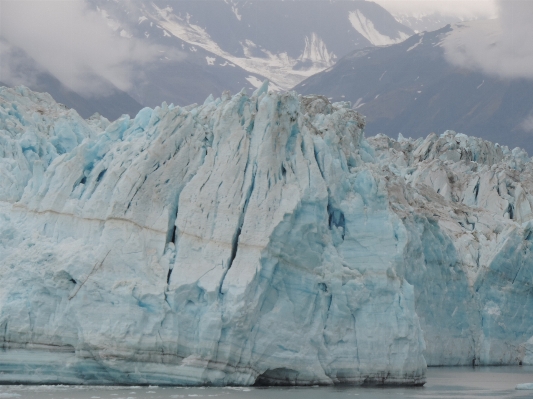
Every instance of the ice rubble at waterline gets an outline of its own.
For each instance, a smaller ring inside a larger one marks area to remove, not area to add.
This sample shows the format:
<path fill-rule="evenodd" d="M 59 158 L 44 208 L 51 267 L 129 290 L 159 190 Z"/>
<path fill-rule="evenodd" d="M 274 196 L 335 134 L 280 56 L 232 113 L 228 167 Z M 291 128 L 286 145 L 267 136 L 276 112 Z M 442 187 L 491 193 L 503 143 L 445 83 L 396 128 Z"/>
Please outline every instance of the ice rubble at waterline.
<path fill-rule="evenodd" d="M 364 119 L 345 103 L 330 104 L 324 97 L 268 92 L 266 84 L 252 95 L 226 93 L 199 106 L 145 108 L 132 120 L 126 115 L 112 123 L 99 116 L 84 120 L 47 96 L 22 88 L 0 90 L 0 381 L 51 383 L 102 383 L 207 385 L 376 383 L 381 384 L 423 384 L 428 365 L 533 364 L 532 291 L 532 164 L 526 153 L 450 132 L 417 140 L 380 136 L 364 139 Z"/>

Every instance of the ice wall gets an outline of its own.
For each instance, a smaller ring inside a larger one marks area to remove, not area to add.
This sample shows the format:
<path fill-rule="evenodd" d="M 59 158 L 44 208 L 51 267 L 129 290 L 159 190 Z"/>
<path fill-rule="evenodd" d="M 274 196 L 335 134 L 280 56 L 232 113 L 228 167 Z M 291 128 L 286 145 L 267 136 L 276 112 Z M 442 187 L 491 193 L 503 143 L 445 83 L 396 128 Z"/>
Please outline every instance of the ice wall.
<path fill-rule="evenodd" d="M 77 145 L 40 164 L 28 182 L 17 180 L 16 190 L 24 194 L 1 203 L 0 260 L 0 342 L 4 351 L 0 365 L 0 380 L 27 382 L 105 382 L 201 385 L 377 383 L 382 384 L 423 384 L 425 377 L 424 342 L 415 308 L 413 286 L 397 273 L 404 246 L 396 236 L 402 222 L 390 208 L 386 187 L 376 171 L 365 166 L 373 153 L 362 137 L 363 119 L 344 104 L 332 105 L 321 97 L 300 99 L 296 94 L 267 93 L 266 85 L 249 98 L 245 93 L 208 100 L 203 106 L 145 108 L 133 119 L 125 116 L 107 126 L 101 120 L 71 121 L 56 113 L 59 106 L 50 102 L 49 123 L 81 124 L 92 129 Z M 35 102 L 38 95 L 7 90 L 1 92 L 10 104 L 18 101 L 21 96 Z M 17 144 L 22 133 L 10 132 Z"/>
<path fill-rule="evenodd" d="M 0 89 L 0 195 L 0 381 L 34 382 L 210 385 L 375 383 L 380 384 L 423 384 L 426 365 L 531 364 L 532 277 L 533 203 L 532 163 L 525 153 L 452 132 L 417 140 L 381 136 L 363 138 L 364 119 L 345 103 L 331 104 L 325 97 L 269 93 L 266 84 L 252 95 L 226 93 L 199 106 L 144 108 L 132 119 L 126 115 L 112 123 L 98 116 L 85 121 L 47 96 L 24 89 Z"/>
<path fill-rule="evenodd" d="M 376 151 L 376 160 L 386 171 L 391 207 L 402 220 L 407 232 L 407 243 L 404 249 L 404 271 L 401 275 L 415 287 L 416 311 L 420 318 L 427 346 L 424 356 L 429 365 L 482 365 L 531 364 L 526 342 L 533 336 L 533 300 L 533 257 L 531 252 L 533 237 L 533 165 L 525 152 L 517 148 L 513 150 L 479 139 L 449 131 L 440 136 L 431 133 L 426 139 L 408 140 L 400 136 L 399 142 L 381 135 L 368 140 Z"/>

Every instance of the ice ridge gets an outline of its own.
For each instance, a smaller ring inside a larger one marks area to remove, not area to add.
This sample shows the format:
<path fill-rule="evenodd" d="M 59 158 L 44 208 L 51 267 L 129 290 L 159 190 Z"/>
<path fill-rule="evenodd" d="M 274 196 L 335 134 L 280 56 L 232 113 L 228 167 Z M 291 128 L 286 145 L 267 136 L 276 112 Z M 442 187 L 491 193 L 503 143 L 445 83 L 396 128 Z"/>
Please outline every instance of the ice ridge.
<path fill-rule="evenodd" d="M 533 234 L 531 161 L 525 153 L 452 132 L 422 140 L 363 137 L 364 119 L 346 103 L 330 103 L 325 97 L 269 92 L 266 84 L 249 97 L 245 92 L 208 99 L 201 106 L 144 108 L 133 119 L 126 115 L 111 123 L 97 115 L 86 121 L 50 98 L 23 88 L 0 90 L 0 174 L 10 177 L 0 182 L 0 372 L 0 381 L 25 382 L 207 385 L 424 384 L 426 365 L 507 364 L 530 361 L 532 328 L 527 322 L 532 316 L 530 247 Z"/>

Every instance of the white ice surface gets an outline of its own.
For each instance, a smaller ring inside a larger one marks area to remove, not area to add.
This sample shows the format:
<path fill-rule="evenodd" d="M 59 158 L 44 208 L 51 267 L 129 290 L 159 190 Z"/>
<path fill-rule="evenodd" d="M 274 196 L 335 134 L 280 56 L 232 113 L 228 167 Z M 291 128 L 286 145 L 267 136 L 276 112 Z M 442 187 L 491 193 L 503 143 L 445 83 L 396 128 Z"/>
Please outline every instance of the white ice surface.
<path fill-rule="evenodd" d="M 518 384 L 516 387 L 516 390 L 533 390 L 533 383 L 526 383 L 522 384 Z"/>
<path fill-rule="evenodd" d="M 532 163 L 525 153 L 452 132 L 417 140 L 380 136 L 364 139 L 364 119 L 346 103 L 330 104 L 325 97 L 271 93 L 265 83 L 252 96 L 226 93 L 199 106 L 145 108 L 133 119 L 125 116 L 112 123 L 98 116 L 86 121 L 43 95 L 24 89 L 0 89 L 0 174 L 9 177 L 0 181 L 0 342 L 3 347 L 0 380 L 26 382 L 214 385 L 268 383 L 311 385 L 341 383 L 418 384 L 424 381 L 426 365 L 485 364 L 530 364 L 533 306 L 530 299 L 533 264 Z"/>

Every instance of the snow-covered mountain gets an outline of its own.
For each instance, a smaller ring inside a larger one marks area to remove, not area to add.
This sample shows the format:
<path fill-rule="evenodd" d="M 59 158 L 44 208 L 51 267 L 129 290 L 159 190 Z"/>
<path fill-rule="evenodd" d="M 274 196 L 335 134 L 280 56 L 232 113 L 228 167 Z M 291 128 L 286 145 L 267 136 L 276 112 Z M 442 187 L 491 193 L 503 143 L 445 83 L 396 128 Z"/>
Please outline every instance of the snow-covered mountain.
<path fill-rule="evenodd" d="M 252 95 L 209 97 L 201 106 L 144 108 L 134 118 L 122 117 L 112 123 L 101 117 L 83 120 L 77 113 L 55 103 L 50 96 L 23 89 L 0 88 L 0 337 L 2 352 L 0 378 L 1 382 L 219 385 L 278 384 L 300 385 L 352 383 L 423 385 L 428 365 L 516 364 L 533 362 L 533 303 L 530 299 L 533 274 L 533 163 L 526 153 L 449 131 L 417 140 L 394 140 L 382 135 L 366 139 L 363 134 L 364 119 L 346 103 L 331 104 L 325 97 L 269 92 L 266 83 Z"/>
<path fill-rule="evenodd" d="M 244 88 L 255 90 L 266 77 L 270 80 L 272 88 L 288 89 L 306 78 L 331 66 L 341 57 L 353 50 L 370 46 L 396 43 L 409 37 L 413 32 L 399 23 L 382 6 L 366 1 L 235 1 L 224 0 L 184 1 L 85 0 L 86 9 L 78 11 L 74 17 L 89 21 L 100 31 L 101 27 L 127 47 L 128 41 L 132 49 L 141 48 L 137 53 L 158 51 L 156 55 L 146 55 L 151 61 L 138 63 L 125 59 L 129 85 L 121 90 L 102 78 L 94 84 L 107 87 L 114 93 L 113 102 L 106 96 L 75 92 L 89 107 L 112 119 L 123 113 L 135 113 L 140 107 L 132 110 L 132 105 L 136 103 L 152 107 L 164 101 L 181 105 L 201 102 L 210 94 L 229 90 L 234 93 Z M 49 92 L 85 116 L 89 113 L 82 101 L 72 101 L 75 96 L 62 94 L 66 90 L 58 90 L 56 80 L 62 85 L 61 72 L 54 74 L 33 60 L 27 62 L 15 57 L 19 63 L 11 68 L 19 78 L 15 82 L 0 80 L 9 85 L 24 84 L 37 90 Z M 75 31 L 64 33 L 75 38 L 80 45 L 101 46 L 104 55 L 106 51 L 106 41 L 85 42 L 78 37 L 85 34 Z M 35 83 L 34 73 L 24 79 L 27 67 L 32 61 L 39 73 L 39 82 Z M 4 35 L 0 30 L 0 40 L 6 40 L 10 35 Z M 13 44 L 6 41 L 0 51 Z M 89 78 L 99 80 L 94 72 Z M 8 60 L 8 54 L 2 53 L 3 59 Z M 51 41 L 42 44 L 56 46 Z M 12 51 L 21 52 L 15 45 Z M 23 18 L 25 14 L 21 11 L 18 17 Z M 112 65 L 116 70 L 122 65 Z"/>
<path fill-rule="evenodd" d="M 225 91 L 237 92 L 244 88 L 255 90 L 266 77 L 270 80 L 272 88 L 288 89 L 306 78 L 331 66 L 341 57 L 354 49 L 400 42 L 414 32 L 396 21 L 389 12 L 373 2 L 361 1 L 242 1 L 216 0 L 194 1 L 185 0 L 173 1 L 156 0 L 149 2 L 133 0 L 85 0 L 87 9 L 75 16 L 93 22 L 97 15 L 118 40 L 131 43 L 131 48 L 158 49 L 158 57 L 150 56 L 150 62 L 134 63 L 126 60 L 129 88 L 119 89 L 102 77 L 96 84 L 109 88 L 107 95 L 89 95 L 71 90 L 67 97 L 60 73 L 53 74 L 28 56 L 28 63 L 16 57 L 18 63 L 12 68 L 19 77 L 15 82 L 0 80 L 9 85 L 24 84 L 34 89 L 52 93 L 61 101 L 87 117 L 86 105 L 112 119 L 123 113 L 135 113 L 141 107 L 131 107 L 136 103 L 152 107 L 164 101 L 182 105 L 202 102 L 209 94 Z M 0 52 L 12 45 L 0 30 Z M 38 83 L 25 67 L 32 63 L 39 72 Z M 64 32 L 76 38 L 83 33 L 75 32 Z M 87 43 L 87 45 L 105 46 L 106 42 Z M 12 52 L 23 52 L 14 45 Z M 8 54 L 2 53 L 4 61 L 9 59 Z M 99 79 L 93 72 L 89 79 Z M 85 101 L 72 101 L 76 96 Z M 42 43 L 53 47 L 55 43 Z M 86 44 L 78 38 L 81 46 Z M 58 83 L 64 87 L 57 89 Z"/>
<path fill-rule="evenodd" d="M 474 135 L 511 147 L 520 146 L 533 155 L 532 125 L 533 115 L 533 80 L 504 78 L 478 70 L 452 65 L 446 56 L 451 46 L 461 46 L 460 38 L 482 29 L 487 34 L 499 30 L 498 20 L 470 22 L 446 27 L 437 31 L 418 34 L 401 43 L 383 48 L 376 47 L 357 50 L 346 56 L 329 69 L 309 78 L 295 87 L 298 92 L 304 94 L 321 93 L 336 101 L 351 101 L 354 108 L 367 117 L 367 133 L 371 135 L 382 133 L 395 137 L 401 132 L 404 136 L 423 137 L 432 132 L 439 132 L 449 129 Z"/>
<path fill-rule="evenodd" d="M 375 45 L 386 45 L 404 40 L 414 32 L 400 24 L 382 7 L 372 2 L 362 1 L 236 1 L 232 0 L 176 1 L 155 0 L 150 3 L 124 0 L 117 1 L 97 0 L 88 0 L 92 6 L 97 8 L 108 20 L 110 25 L 124 36 L 144 37 L 154 42 L 178 48 L 190 54 L 202 49 L 210 53 L 203 56 L 202 63 L 208 66 L 230 68 L 238 66 L 253 74 L 264 76 L 281 88 L 288 89 L 307 77 L 333 65 L 336 60 L 354 49 Z M 252 76 L 246 78 L 253 86 L 260 83 Z"/>

